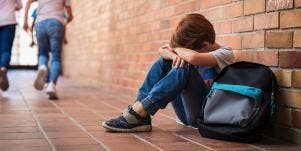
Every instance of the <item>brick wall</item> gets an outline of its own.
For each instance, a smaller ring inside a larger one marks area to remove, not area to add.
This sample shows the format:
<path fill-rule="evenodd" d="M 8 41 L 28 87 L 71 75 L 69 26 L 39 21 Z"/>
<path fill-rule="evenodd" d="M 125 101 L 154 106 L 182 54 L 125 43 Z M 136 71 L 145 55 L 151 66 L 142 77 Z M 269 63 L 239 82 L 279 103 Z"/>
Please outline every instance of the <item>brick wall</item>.
<path fill-rule="evenodd" d="M 301 44 L 301 0 L 100 0 L 81 0 L 73 2 L 75 19 L 67 28 L 67 33 L 69 44 L 64 47 L 63 68 L 64 75 L 80 81 L 101 86 L 106 89 L 117 90 L 124 94 L 131 95 L 135 94 L 152 62 L 158 57 L 157 52 L 158 47 L 167 42 L 174 28 L 181 17 L 190 12 L 196 12 L 205 15 L 214 25 L 217 35 L 217 42 L 229 45 L 235 50 L 236 59 L 262 63 L 271 67 L 277 76 L 281 89 L 278 101 L 279 107 L 279 115 L 273 125 L 274 136 L 301 143 Z"/>

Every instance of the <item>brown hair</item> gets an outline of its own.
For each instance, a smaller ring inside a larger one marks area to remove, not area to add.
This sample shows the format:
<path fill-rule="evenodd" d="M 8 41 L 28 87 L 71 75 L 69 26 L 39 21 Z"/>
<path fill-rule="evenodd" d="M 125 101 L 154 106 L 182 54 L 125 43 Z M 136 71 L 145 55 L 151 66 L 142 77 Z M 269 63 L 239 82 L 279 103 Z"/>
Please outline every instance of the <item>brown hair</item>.
<path fill-rule="evenodd" d="M 200 50 L 202 47 L 203 42 L 208 42 L 212 44 L 215 43 L 215 32 L 213 26 L 203 15 L 194 13 L 193 14 L 189 14 L 184 17 L 179 23 L 176 29 L 171 37 L 170 44 L 171 48 L 180 47 L 196 50 Z"/>

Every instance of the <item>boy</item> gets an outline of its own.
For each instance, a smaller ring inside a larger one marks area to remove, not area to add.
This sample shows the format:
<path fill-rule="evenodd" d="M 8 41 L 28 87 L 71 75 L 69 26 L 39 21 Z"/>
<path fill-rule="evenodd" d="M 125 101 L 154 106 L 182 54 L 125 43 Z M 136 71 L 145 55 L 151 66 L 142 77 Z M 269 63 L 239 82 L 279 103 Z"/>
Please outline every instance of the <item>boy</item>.
<path fill-rule="evenodd" d="M 159 109 L 165 108 L 168 103 L 171 102 L 179 120 L 184 124 L 188 126 L 197 127 L 196 121 L 200 111 L 202 102 L 205 98 L 209 91 L 208 87 L 203 80 L 212 80 L 216 74 L 214 71 L 219 71 L 226 66 L 234 62 L 234 57 L 231 48 L 227 47 L 222 47 L 215 42 L 215 32 L 211 23 L 203 16 L 199 14 L 188 14 L 181 20 L 171 38 L 169 45 L 164 46 L 159 49 L 159 53 L 161 58 L 154 63 L 140 89 L 135 103 L 122 113 L 120 117 L 103 122 L 102 126 L 107 129 L 112 131 L 121 132 L 151 131 L 152 128 L 150 115 L 154 115 Z"/>

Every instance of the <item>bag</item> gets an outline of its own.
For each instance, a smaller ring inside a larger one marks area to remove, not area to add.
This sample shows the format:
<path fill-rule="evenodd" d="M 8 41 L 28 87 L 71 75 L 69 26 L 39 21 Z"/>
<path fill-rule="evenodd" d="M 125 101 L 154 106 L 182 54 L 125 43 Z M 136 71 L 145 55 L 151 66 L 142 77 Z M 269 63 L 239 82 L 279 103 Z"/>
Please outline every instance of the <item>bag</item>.
<path fill-rule="evenodd" d="M 249 143 L 261 140 L 264 128 L 268 125 L 269 121 L 275 112 L 275 103 L 274 99 L 277 92 L 277 82 L 275 76 L 269 67 L 260 64 L 241 61 L 243 62 L 237 62 L 224 68 L 214 80 L 210 91 L 202 105 L 200 115 L 198 119 L 198 130 L 203 137 L 226 140 Z"/>

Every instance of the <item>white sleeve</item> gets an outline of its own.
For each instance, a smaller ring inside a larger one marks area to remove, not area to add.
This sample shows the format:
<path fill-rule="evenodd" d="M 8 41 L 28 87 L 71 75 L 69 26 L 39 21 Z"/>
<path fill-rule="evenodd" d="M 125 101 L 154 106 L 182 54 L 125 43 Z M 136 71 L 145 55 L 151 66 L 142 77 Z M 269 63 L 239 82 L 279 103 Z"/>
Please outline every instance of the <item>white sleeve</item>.
<path fill-rule="evenodd" d="M 209 52 L 216 60 L 218 64 L 219 69 L 222 69 L 228 65 L 232 64 L 235 61 L 233 52 L 231 48 L 229 47 L 223 47 L 219 49 L 211 52 Z"/>

